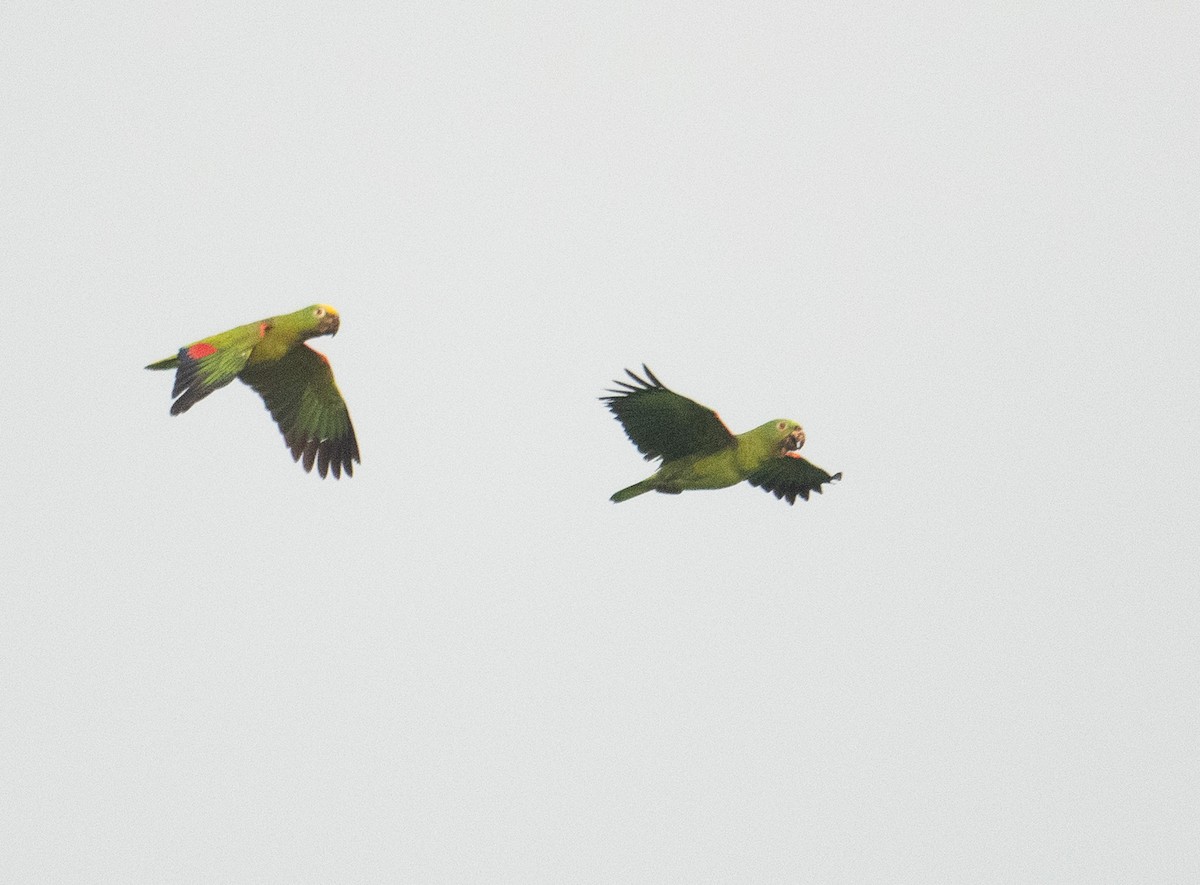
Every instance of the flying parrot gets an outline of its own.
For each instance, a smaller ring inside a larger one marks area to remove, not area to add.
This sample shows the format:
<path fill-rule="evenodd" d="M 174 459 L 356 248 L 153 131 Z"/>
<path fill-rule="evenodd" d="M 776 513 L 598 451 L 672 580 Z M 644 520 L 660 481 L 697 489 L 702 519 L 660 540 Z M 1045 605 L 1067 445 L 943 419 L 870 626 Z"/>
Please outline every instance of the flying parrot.
<path fill-rule="evenodd" d="M 171 415 L 181 414 L 214 391 L 239 378 L 259 394 L 280 429 L 294 459 L 310 472 L 315 462 L 322 479 L 330 469 L 336 478 L 353 475 L 353 462 L 361 462 L 356 438 L 346 405 L 336 384 L 327 358 L 304 343 L 306 339 L 338 332 L 339 314 L 330 306 L 317 304 L 298 311 L 238 327 L 182 347 L 176 355 L 145 366 L 152 370 L 176 369 Z"/>
<path fill-rule="evenodd" d="M 822 484 L 841 479 L 841 473 L 832 475 L 797 455 L 806 438 L 798 422 L 785 419 L 773 420 L 735 437 L 714 411 L 668 389 L 643 363 L 645 379 L 626 369 L 633 383 L 620 380 L 613 382 L 620 387 L 601 398 L 646 460 L 663 459 L 659 470 L 649 478 L 614 493 L 610 500 L 618 503 L 650 491 L 676 495 L 685 490 L 725 488 L 745 480 L 793 504 L 797 496 L 807 500 L 811 492 L 820 493 Z"/>

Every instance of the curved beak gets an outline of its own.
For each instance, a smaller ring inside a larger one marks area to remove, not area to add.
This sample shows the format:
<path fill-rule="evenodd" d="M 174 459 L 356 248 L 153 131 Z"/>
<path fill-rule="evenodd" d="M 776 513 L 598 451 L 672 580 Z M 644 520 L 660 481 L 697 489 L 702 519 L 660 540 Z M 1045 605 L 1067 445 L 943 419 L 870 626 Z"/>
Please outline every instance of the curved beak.
<path fill-rule="evenodd" d="M 785 451 L 795 451 L 799 449 L 804 445 L 806 437 L 802 428 L 797 428 L 788 435 L 784 440 L 783 447 Z"/>

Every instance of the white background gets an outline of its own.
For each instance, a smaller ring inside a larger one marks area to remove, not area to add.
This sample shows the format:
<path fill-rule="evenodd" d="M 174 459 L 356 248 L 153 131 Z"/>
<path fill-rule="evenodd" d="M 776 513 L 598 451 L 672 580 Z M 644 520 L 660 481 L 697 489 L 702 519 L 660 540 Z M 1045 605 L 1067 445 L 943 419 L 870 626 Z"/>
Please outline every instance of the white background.
<path fill-rule="evenodd" d="M 0 288 L 4 313 L 0 634 L 0 877 L 9 882 L 1180 882 L 1200 879 L 1198 499 L 1200 16 L 1189 5 L 694 3 L 45 4 L 9 1 L 0 12 Z M 294 465 L 260 401 L 240 383 L 171 419 L 168 376 L 140 368 L 197 338 L 316 302 L 339 308 L 342 333 L 313 343 L 330 357 L 357 427 L 364 461 L 352 480 L 320 480 Z M 846 479 L 793 508 L 750 486 L 609 504 L 608 495 L 651 472 L 596 398 L 623 369 L 647 362 L 669 387 L 715 408 L 736 432 L 780 416 L 805 424 L 809 459 Z"/>

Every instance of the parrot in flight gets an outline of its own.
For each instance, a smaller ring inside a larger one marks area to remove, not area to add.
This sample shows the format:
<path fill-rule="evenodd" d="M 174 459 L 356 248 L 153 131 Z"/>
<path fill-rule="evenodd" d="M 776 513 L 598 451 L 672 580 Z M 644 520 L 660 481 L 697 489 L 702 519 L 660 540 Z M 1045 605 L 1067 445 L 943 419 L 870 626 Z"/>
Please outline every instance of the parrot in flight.
<path fill-rule="evenodd" d="M 633 383 L 620 380 L 614 382 L 619 388 L 600 398 L 625 429 L 626 434 L 647 460 L 662 458 L 660 469 L 649 478 L 614 493 L 610 500 L 618 503 L 651 491 L 676 495 L 685 490 L 725 488 L 745 480 L 793 504 L 797 496 L 807 500 L 811 492 L 821 493 L 823 484 L 841 479 L 842 473 L 831 475 L 798 455 L 805 441 L 804 431 L 796 421 L 778 418 L 735 437 L 714 411 L 668 389 L 643 363 L 644 378 L 626 369 Z"/>
<path fill-rule="evenodd" d="M 353 462 L 361 463 L 356 437 L 346 405 L 336 385 L 328 359 L 304 343 L 306 339 L 338 332 L 340 315 L 329 305 L 317 304 L 298 311 L 238 327 L 182 347 L 176 355 L 145 366 L 152 370 L 176 369 L 170 414 L 181 414 L 214 391 L 239 378 L 259 394 L 280 429 L 293 458 L 309 472 L 315 463 L 323 479 L 331 469 L 335 478 L 353 475 Z"/>

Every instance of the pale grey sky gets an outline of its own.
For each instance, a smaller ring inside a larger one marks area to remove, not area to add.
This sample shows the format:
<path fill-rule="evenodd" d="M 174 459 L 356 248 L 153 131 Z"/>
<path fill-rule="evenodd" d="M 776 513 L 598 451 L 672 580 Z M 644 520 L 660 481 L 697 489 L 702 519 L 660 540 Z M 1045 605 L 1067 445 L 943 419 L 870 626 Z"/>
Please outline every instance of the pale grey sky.
<path fill-rule="evenodd" d="M 1126 882 L 1200 879 L 1200 599 L 1197 594 L 1200 163 L 1200 14 L 1185 5 L 710 3 L 7 4 L 0 11 L 0 285 L 7 314 L 0 626 L 0 878 L 7 882 Z M 194 339 L 319 300 L 340 309 L 342 333 L 316 343 L 330 357 L 357 428 L 364 461 L 352 480 L 322 482 L 294 465 L 258 398 L 238 384 L 171 419 L 168 376 L 140 368 Z M 736 432 L 780 416 L 805 424 L 809 459 L 846 479 L 792 508 L 750 486 L 609 504 L 608 495 L 650 472 L 597 398 L 622 369 L 646 361 L 671 388 L 717 409 Z"/>

